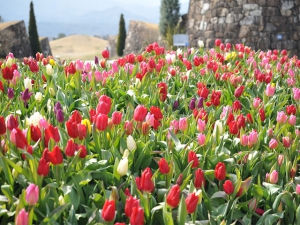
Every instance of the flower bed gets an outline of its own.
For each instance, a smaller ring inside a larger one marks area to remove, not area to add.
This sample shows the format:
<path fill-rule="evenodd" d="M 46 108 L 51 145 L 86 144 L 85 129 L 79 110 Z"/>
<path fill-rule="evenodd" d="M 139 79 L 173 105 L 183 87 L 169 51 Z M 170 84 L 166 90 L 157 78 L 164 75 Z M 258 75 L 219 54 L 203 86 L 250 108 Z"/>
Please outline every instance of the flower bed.
<path fill-rule="evenodd" d="M 248 46 L 224 44 L 216 39 L 216 47 L 206 52 L 202 49 L 190 49 L 186 51 L 168 52 L 156 43 L 151 44 L 139 55 L 130 54 L 109 64 L 109 52 L 103 51 L 101 60 L 95 59 L 95 64 L 78 60 L 74 62 L 62 62 L 38 53 L 35 58 L 24 58 L 21 63 L 10 54 L 1 62 L 0 93 L 0 187 L 0 216 L 3 224 L 15 221 L 16 224 L 176 224 L 194 223 L 203 224 L 300 224 L 300 182 L 298 168 L 300 139 L 300 61 L 295 57 L 289 58 L 286 51 L 253 52 Z"/>

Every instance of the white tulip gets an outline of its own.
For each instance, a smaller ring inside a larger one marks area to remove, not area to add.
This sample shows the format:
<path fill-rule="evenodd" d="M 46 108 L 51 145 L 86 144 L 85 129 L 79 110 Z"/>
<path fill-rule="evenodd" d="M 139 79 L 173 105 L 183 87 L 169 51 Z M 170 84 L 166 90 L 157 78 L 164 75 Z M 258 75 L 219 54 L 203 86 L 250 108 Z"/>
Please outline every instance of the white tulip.
<path fill-rule="evenodd" d="M 40 120 L 44 118 L 43 117 L 39 112 L 35 112 L 33 115 L 32 114 L 28 120 L 29 124 L 33 124 L 32 125 L 40 127 Z"/>
<path fill-rule="evenodd" d="M 223 124 L 222 121 L 218 120 L 215 122 L 214 131 L 213 129 L 213 134 L 212 134 L 215 140 L 217 136 L 217 132 L 219 136 L 223 134 L 224 130 Z"/>
<path fill-rule="evenodd" d="M 204 43 L 203 40 L 199 40 L 198 43 L 199 48 L 203 48 L 204 47 Z"/>
<path fill-rule="evenodd" d="M 126 149 L 123 154 L 123 157 L 121 158 L 127 158 L 130 153 L 128 149 Z"/>
<path fill-rule="evenodd" d="M 177 51 L 177 56 L 182 55 L 182 49 L 178 48 Z"/>
<path fill-rule="evenodd" d="M 127 173 L 128 169 L 128 158 L 126 157 L 121 159 L 117 168 L 117 171 L 120 176 L 123 176 Z"/>
<path fill-rule="evenodd" d="M 41 92 L 37 92 L 35 95 L 35 100 L 39 102 L 43 101 L 42 100 L 42 93 Z"/>
<path fill-rule="evenodd" d="M 131 135 L 130 134 L 127 138 L 127 147 L 129 151 L 131 151 L 135 149 L 136 149 L 137 145 L 136 147 L 136 142 L 135 141 Z"/>
<path fill-rule="evenodd" d="M 52 75 L 54 71 L 51 65 L 49 63 L 46 67 L 46 73 L 51 76 Z"/>
<path fill-rule="evenodd" d="M 26 90 L 28 88 L 29 91 L 33 90 L 32 89 L 31 79 L 27 77 L 27 78 L 24 79 L 24 84 Z"/>
<path fill-rule="evenodd" d="M 12 63 L 13 63 L 13 59 L 10 57 L 8 57 L 6 61 L 6 65 L 7 67 L 11 67 Z"/>

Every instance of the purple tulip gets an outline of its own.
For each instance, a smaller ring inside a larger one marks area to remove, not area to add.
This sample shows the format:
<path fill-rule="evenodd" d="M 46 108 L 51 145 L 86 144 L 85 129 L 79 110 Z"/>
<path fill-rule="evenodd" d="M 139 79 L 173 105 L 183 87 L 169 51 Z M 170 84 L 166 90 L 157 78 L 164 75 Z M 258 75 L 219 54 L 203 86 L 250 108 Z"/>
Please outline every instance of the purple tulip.
<path fill-rule="evenodd" d="M 173 106 L 173 110 L 177 110 L 177 109 L 179 105 L 179 101 L 177 99 L 175 102 L 174 100 Z"/>
<path fill-rule="evenodd" d="M 33 93 L 28 91 L 30 90 L 27 88 L 26 88 L 24 92 L 21 92 L 21 98 L 26 105 L 27 103 L 27 102 L 30 98 Z"/>
<path fill-rule="evenodd" d="M 199 108 L 203 108 L 203 104 L 204 98 L 200 97 L 200 99 L 199 99 L 197 107 Z"/>
<path fill-rule="evenodd" d="M 14 97 L 14 90 L 12 88 L 8 88 L 8 93 L 7 94 L 9 99 L 13 99 Z"/>
<path fill-rule="evenodd" d="M 60 109 L 59 108 L 56 114 L 56 118 L 59 123 L 62 123 L 64 120 L 64 115 L 62 110 Z"/>
<path fill-rule="evenodd" d="M 189 104 L 189 108 L 190 110 L 194 110 L 195 108 L 196 102 L 196 98 L 192 98 Z"/>
<path fill-rule="evenodd" d="M 94 63 L 97 65 L 99 65 L 99 60 L 97 56 L 95 56 Z"/>
<path fill-rule="evenodd" d="M 57 114 L 58 110 L 62 110 L 62 108 L 60 102 L 56 102 L 54 106 L 54 113 Z"/>

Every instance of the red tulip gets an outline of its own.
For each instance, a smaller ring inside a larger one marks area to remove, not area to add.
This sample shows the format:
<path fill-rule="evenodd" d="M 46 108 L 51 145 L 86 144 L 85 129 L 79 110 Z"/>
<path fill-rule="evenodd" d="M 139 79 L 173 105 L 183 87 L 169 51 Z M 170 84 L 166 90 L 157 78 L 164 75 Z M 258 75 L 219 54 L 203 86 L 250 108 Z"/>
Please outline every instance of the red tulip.
<path fill-rule="evenodd" d="M 0 81 L 0 92 L 1 90 L 3 94 L 4 91 L 4 87 L 2 81 Z M 0 66 L 1 68 L 1 64 Z"/>
<path fill-rule="evenodd" d="M 160 158 L 162 159 L 158 162 L 159 167 L 159 171 L 163 174 L 168 174 L 170 170 L 170 168 L 167 162 L 164 158 Z"/>
<path fill-rule="evenodd" d="M 231 134 L 236 135 L 237 135 L 239 131 L 237 122 L 233 121 L 229 123 L 229 130 Z"/>
<path fill-rule="evenodd" d="M 12 80 L 14 75 L 14 70 L 17 70 L 17 66 L 16 64 L 12 64 L 11 67 L 6 67 L 2 69 L 2 77 L 6 80 Z"/>
<path fill-rule="evenodd" d="M 198 196 L 194 193 L 190 193 L 192 194 L 189 194 L 185 201 L 186 202 L 187 212 L 190 214 L 194 212 L 195 212 L 196 209 L 198 204 L 199 196 Z"/>
<path fill-rule="evenodd" d="M 100 101 L 97 106 L 96 111 L 97 114 L 103 114 L 108 115 L 110 111 L 110 105 L 103 101 Z"/>
<path fill-rule="evenodd" d="M 115 215 L 115 209 L 116 209 L 115 205 L 115 201 L 113 200 L 106 200 L 102 209 L 102 219 L 106 221 L 112 221 L 114 219 Z"/>
<path fill-rule="evenodd" d="M 125 121 L 124 125 L 124 129 L 127 135 L 131 135 L 133 132 L 133 127 L 132 122 L 128 121 Z"/>
<path fill-rule="evenodd" d="M 166 83 L 162 82 L 161 82 L 157 85 L 158 87 L 160 96 L 160 100 L 163 102 L 166 100 L 167 96 L 167 87 Z"/>
<path fill-rule="evenodd" d="M 139 204 L 139 200 L 132 196 L 128 196 L 130 197 L 127 197 L 125 205 L 125 215 L 129 218 L 131 217 L 132 211 L 134 207 L 138 207 L 140 206 Z"/>
<path fill-rule="evenodd" d="M 153 117 L 157 120 L 161 120 L 163 117 L 163 115 L 159 107 L 157 107 L 151 106 L 150 109 L 150 113 L 155 116 Z"/>
<path fill-rule="evenodd" d="M 132 213 L 130 219 L 130 224 L 133 225 L 143 225 L 144 223 L 144 211 L 142 207 L 135 207 L 132 209 Z"/>
<path fill-rule="evenodd" d="M 259 108 L 259 113 L 261 121 L 264 122 L 265 118 L 265 113 L 263 108 L 261 108 L 260 110 Z"/>
<path fill-rule="evenodd" d="M 242 108 L 242 106 L 239 100 L 237 100 L 233 102 L 233 110 L 236 111 L 243 109 Z"/>
<path fill-rule="evenodd" d="M 251 114 L 249 112 L 247 115 L 247 119 L 248 123 L 252 124 L 253 123 L 253 119 Z"/>
<path fill-rule="evenodd" d="M 113 111 L 112 118 L 112 123 L 115 125 L 119 125 L 121 123 L 122 117 L 122 112 L 119 112 L 115 111 L 114 113 Z"/>
<path fill-rule="evenodd" d="M 79 157 L 81 158 L 85 158 L 87 154 L 87 151 L 85 146 L 83 145 L 79 145 L 78 147 L 78 151 L 80 151 Z"/>
<path fill-rule="evenodd" d="M 140 177 L 136 177 L 135 179 L 136 185 L 138 190 L 142 191 L 141 188 L 141 178 Z"/>
<path fill-rule="evenodd" d="M 106 49 L 102 51 L 102 54 L 103 58 L 108 59 L 109 59 L 109 51 Z"/>
<path fill-rule="evenodd" d="M 221 45 L 221 40 L 220 39 L 216 39 L 215 42 L 215 46 L 217 46 L 217 47 Z"/>
<path fill-rule="evenodd" d="M 199 168 L 198 168 L 195 173 L 195 179 L 194 184 L 197 189 L 199 189 L 203 186 L 205 186 L 205 180 L 204 171 Z"/>
<path fill-rule="evenodd" d="M 97 116 L 96 111 L 95 109 L 90 109 L 89 113 L 90 117 L 91 124 L 92 123 L 94 123 L 96 119 L 96 114 Z"/>
<path fill-rule="evenodd" d="M 201 88 L 198 88 L 197 94 L 198 92 L 199 97 L 201 97 L 205 99 L 207 99 L 207 98 L 209 94 L 209 89 L 205 86 Z"/>
<path fill-rule="evenodd" d="M 142 133 L 144 136 L 148 135 L 150 130 L 150 126 L 148 122 L 143 122 L 142 125 Z"/>
<path fill-rule="evenodd" d="M 71 138 L 75 138 L 74 139 L 78 137 L 78 134 L 77 123 L 71 120 L 68 120 L 66 123 L 67 130 L 68 134 Z"/>
<path fill-rule="evenodd" d="M 239 115 L 237 118 L 237 122 L 236 120 L 237 123 L 238 129 L 242 128 L 240 127 L 245 128 L 245 117 L 243 115 Z"/>
<path fill-rule="evenodd" d="M 58 165 L 62 163 L 63 161 L 63 157 L 61 149 L 56 145 L 51 152 L 48 153 L 47 156 L 50 162 L 54 165 Z"/>
<path fill-rule="evenodd" d="M 223 189 L 225 193 L 230 195 L 231 194 L 234 192 L 234 186 L 232 182 L 233 181 L 227 180 L 226 180 L 223 185 Z"/>
<path fill-rule="evenodd" d="M 31 71 L 31 72 L 36 73 L 39 71 L 39 67 L 36 61 L 35 60 L 31 60 L 29 63 L 29 67 Z"/>
<path fill-rule="evenodd" d="M 5 134 L 6 132 L 6 127 L 4 117 L 0 116 L 0 136 Z"/>
<path fill-rule="evenodd" d="M 215 174 L 214 172 L 216 179 L 221 180 L 225 179 L 226 175 L 226 167 L 224 163 L 220 162 L 219 161 L 215 168 Z"/>
<path fill-rule="evenodd" d="M 238 98 L 242 95 L 245 87 L 244 86 L 240 86 L 235 90 L 234 95 L 237 99 Z"/>
<path fill-rule="evenodd" d="M 140 122 L 142 122 L 146 117 L 148 111 L 147 108 L 142 105 L 139 105 L 135 108 L 134 113 L 134 120 Z"/>
<path fill-rule="evenodd" d="M 37 173 L 41 176 L 47 176 L 49 173 L 50 168 L 49 166 L 49 162 L 47 162 L 45 158 L 42 157 L 39 162 L 38 168 L 37 169 Z"/>
<path fill-rule="evenodd" d="M 78 123 L 80 124 L 77 124 L 78 135 L 78 139 L 81 140 L 83 140 L 86 136 L 86 126 L 84 124 Z"/>
<path fill-rule="evenodd" d="M 234 122 L 234 115 L 231 113 L 229 113 L 227 118 L 227 122 L 226 122 L 228 126 L 233 120 Z"/>
<path fill-rule="evenodd" d="M 35 142 L 37 142 L 40 138 L 41 140 L 41 132 L 38 126 L 35 126 L 31 124 L 30 126 L 31 140 Z"/>
<path fill-rule="evenodd" d="M 6 126 L 8 130 L 12 131 L 12 129 L 17 128 L 19 125 L 17 116 L 9 115 L 6 119 Z"/>
<path fill-rule="evenodd" d="M 50 123 L 49 127 L 44 130 L 44 143 L 45 147 L 48 147 L 48 144 L 51 137 L 56 143 L 60 141 L 60 138 L 59 134 L 58 129 L 57 127 L 53 127 L 52 123 L 51 125 Z"/>
<path fill-rule="evenodd" d="M 10 136 L 10 141 L 15 145 L 17 146 L 15 147 L 25 150 L 27 148 L 28 144 L 27 140 L 25 136 L 22 131 L 18 128 L 15 128 L 11 131 Z"/>
<path fill-rule="evenodd" d="M 192 168 L 197 168 L 199 164 L 199 163 L 196 153 L 192 151 L 189 151 L 188 156 L 188 162 L 189 164 L 192 160 L 193 161 Z"/>
<path fill-rule="evenodd" d="M 65 155 L 69 157 L 73 157 L 75 153 L 76 147 L 76 145 L 72 139 L 69 139 L 67 143 L 65 151 Z"/>
<path fill-rule="evenodd" d="M 289 115 L 296 115 L 296 107 L 293 105 L 289 105 L 287 106 L 286 107 L 286 113 Z"/>
<path fill-rule="evenodd" d="M 219 106 L 220 104 L 221 92 L 219 91 L 213 91 L 211 97 L 211 103 L 215 106 Z"/>
<path fill-rule="evenodd" d="M 154 184 L 151 178 L 152 178 L 152 173 L 150 168 L 148 166 L 142 173 L 141 177 L 140 186 L 140 187 L 142 191 L 151 192 L 154 190 Z"/>
<path fill-rule="evenodd" d="M 180 186 L 176 184 L 170 189 L 170 190 L 167 196 L 166 201 L 168 205 L 174 208 L 178 206 L 180 201 Z"/>
<path fill-rule="evenodd" d="M 99 114 L 96 119 L 96 127 L 99 131 L 103 131 L 107 128 L 108 124 L 108 116 L 105 114 Z"/>

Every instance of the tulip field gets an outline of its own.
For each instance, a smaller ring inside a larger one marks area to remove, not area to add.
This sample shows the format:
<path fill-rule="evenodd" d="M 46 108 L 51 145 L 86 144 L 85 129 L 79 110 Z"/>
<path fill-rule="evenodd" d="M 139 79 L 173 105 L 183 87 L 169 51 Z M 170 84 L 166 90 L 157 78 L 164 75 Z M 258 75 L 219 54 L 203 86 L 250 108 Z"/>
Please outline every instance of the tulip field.
<path fill-rule="evenodd" d="M 213 49 L 191 48 L 168 51 L 156 43 L 149 44 L 140 54 L 130 54 L 115 60 L 110 59 L 107 49 L 92 62 L 60 60 L 51 56 L 45 57 L 38 52 L 35 57 L 16 59 L 11 52 L 0 64 L 0 224 L 26 225 L 31 224 L 56 224 L 77 225 L 85 224 L 178 225 L 190 224 L 209 225 L 243 225 L 254 224 L 263 225 L 280 224 L 285 225 L 300 224 L 300 174 L 298 165 L 300 160 L 300 61 L 296 56 L 290 57 L 286 50 L 255 51 L 242 44 L 233 45 L 216 40 Z"/>

